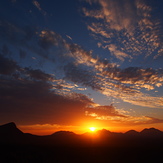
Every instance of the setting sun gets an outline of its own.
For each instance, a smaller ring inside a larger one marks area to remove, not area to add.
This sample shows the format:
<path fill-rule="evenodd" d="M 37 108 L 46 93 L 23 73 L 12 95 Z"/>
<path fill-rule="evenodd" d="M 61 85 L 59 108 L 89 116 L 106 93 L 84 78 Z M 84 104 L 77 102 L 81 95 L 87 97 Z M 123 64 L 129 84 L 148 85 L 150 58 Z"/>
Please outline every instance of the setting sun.
<path fill-rule="evenodd" d="M 89 127 L 90 131 L 94 132 L 96 129 L 95 127 L 90 127 L 90 129 Z"/>

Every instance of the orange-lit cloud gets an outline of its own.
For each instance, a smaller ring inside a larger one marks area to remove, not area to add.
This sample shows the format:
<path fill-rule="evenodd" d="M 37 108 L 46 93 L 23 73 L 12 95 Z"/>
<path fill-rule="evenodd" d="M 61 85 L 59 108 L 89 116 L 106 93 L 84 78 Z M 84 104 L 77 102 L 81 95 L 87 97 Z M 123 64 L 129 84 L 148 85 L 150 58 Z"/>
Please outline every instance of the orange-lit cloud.
<path fill-rule="evenodd" d="M 138 56 L 141 56 L 141 61 L 146 61 L 149 57 L 153 62 L 161 57 L 163 51 L 161 37 L 161 25 L 159 20 L 153 19 L 152 14 L 152 8 L 143 1 L 107 0 L 87 0 L 91 6 L 95 4 L 98 8 L 91 9 L 86 7 L 82 10 L 85 16 L 85 20 L 90 19 L 87 23 L 87 28 L 93 37 L 92 46 L 83 47 L 85 43 L 80 42 L 83 38 L 75 43 L 75 35 L 71 34 L 72 38 L 68 35 L 61 35 L 49 27 L 34 27 L 30 24 L 27 26 L 19 25 L 15 22 L 8 19 L 0 19 L 0 35 L 1 45 L 0 52 L 0 100 L 1 106 L 0 111 L 1 117 L 1 121 L 8 119 L 19 123 L 30 124 L 27 128 L 39 130 L 47 128 L 50 132 L 54 129 L 71 128 L 70 126 L 92 123 L 99 124 L 137 125 L 144 124 L 163 123 L 162 118 L 154 118 L 156 115 L 147 116 L 143 110 L 141 115 L 137 115 L 128 114 L 126 110 L 121 110 L 110 105 L 111 101 L 109 97 L 122 102 L 122 107 L 124 103 L 137 105 L 138 110 L 142 110 L 146 107 L 154 109 L 159 112 L 163 107 L 163 98 L 161 91 L 163 84 L 163 70 L 156 65 L 154 67 L 149 64 L 132 64 Z M 32 0 L 34 6 L 45 15 L 41 5 L 38 1 Z M 101 95 L 109 100 L 102 104 L 104 101 L 97 98 Z M 97 43 L 97 47 L 93 51 L 93 42 Z M 98 101 L 101 105 L 95 103 L 94 99 Z M 157 117 L 162 117 L 157 113 Z M 40 124 L 33 126 L 32 124 Z"/>
<path fill-rule="evenodd" d="M 39 37 L 38 42 L 38 47 L 30 48 L 33 52 L 33 50 L 42 57 L 53 61 L 61 59 L 56 55 L 47 55 L 43 54 L 44 51 L 39 52 L 39 47 L 41 48 L 48 51 L 50 48 L 55 47 L 61 48 L 60 56 L 68 60 L 73 59 L 71 62 L 64 62 L 61 70 L 65 75 L 65 79 L 77 84 L 75 85 L 70 84 L 72 83 L 66 82 L 62 79 L 56 78 L 54 80 L 54 76 L 44 73 L 39 70 L 34 70 L 27 68 L 23 70 L 13 62 L 13 66 L 12 71 L 19 71 L 31 78 L 46 81 L 53 82 L 52 87 L 54 89 L 56 89 L 56 92 L 68 92 L 72 90 L 85 90 L 86 87 L 90 87 L 93 89 L 98 91 L 107 96 L 111 96 L 122 100 L 129 103 L 136 105 L 152 107 L 162 108 L 162 97 L 153 97 L 150 95 L 141 92 L 141 88 L 144 88 L 149 91 L 162 86 L 163 78 L 163 73 L 162 69 L 143 68 L 137 67 L 129 67 L 124 69 L 120 68 L 118 64 L 109 61 L 104 59 L 99 59 L 98 56 L 93 56 L 93 51 L 87 51 L 77 44 L 65 42 L 67 41 L 62 38 L 62 36 L 53 31 L 47 30 L 42 30 L 37 36 Z M 112 44 L 113 51 L 117 51 L 123 59 L 127 56 L 123 53 L 113 47 L 117 47 Z M 5 61 L 2 63 L 8 65 L 10 61 L 1 56 L 1 58 Z M 9 71 L 9 66 L 3 71 Z M 9 28 L 11 26 L 8 24 L 4 24 Z M 75 86 L 77 85 L 83 85 L 79 88 Z M 14 30 L 10 30 L 15 34 L 15 27 Z M 26 43 L 23 45 L 28 47 Z M 16 42 L 19 43 L 18 39 Z"/>

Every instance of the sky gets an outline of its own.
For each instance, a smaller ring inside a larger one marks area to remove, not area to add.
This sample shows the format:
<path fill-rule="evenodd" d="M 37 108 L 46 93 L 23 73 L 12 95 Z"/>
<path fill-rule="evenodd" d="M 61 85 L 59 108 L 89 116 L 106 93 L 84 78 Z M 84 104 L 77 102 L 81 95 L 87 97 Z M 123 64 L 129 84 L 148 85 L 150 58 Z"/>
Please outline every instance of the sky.
<path fill-rule="evenodd" d="M 88 128 L 93 126 L 99 129 L 107 129 L 113 131 L 123 132 L 132 129 L 139 131 L 145 128 L 153 127 L 163 130 L 163 25 L 163 3 L 159 0 L 57 0 L 53 1 L 49 0 L 1 0 L 0 11 L 0 120 L 0 124 L 11 122 L 15 122 L 24 132 L 30 132 L 36 134 L 49 134 L 59 130 L 67 130 L 79 133 L 86 132 Z"/>

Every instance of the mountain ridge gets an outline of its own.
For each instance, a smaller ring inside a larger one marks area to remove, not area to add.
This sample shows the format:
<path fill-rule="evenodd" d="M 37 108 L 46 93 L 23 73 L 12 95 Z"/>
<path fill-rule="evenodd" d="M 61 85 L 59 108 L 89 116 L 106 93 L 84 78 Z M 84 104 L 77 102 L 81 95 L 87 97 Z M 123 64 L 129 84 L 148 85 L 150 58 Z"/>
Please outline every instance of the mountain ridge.
<path fill-rule="evenodd" d="M 54 133 L 50 135 L 43 136 L 33 135 L 29 133 L 24 133 L 17 128 L 16 124 L 14 122 L 3 125 L 0 126 L 0 145 L 1 153 L 0 162 L 13 162 L 13 158 L 15 162 L 66 162 L 93 162 L 105 163 L 110 162 L 116 163 L 123 162 L 127 163 L 128 162 L 162 162 L 163 142 L 163 132 L 157 129 L 144 129 L 141 133 L 134 130 L 130 130 L 125 133 L 117 133 L 109 131 L 105 129 L 92 133 L 87 133 L 79 135 L 69 131 L 59 131 Z"/>
<path fill-rule="evenodd" d="M 48 145 L 46 144 L 57 145 L 87 145 L 91 143 L 98 145 L 109 145 L 107 146 L 113 145 L 111 146 L 118 145 L 131 145 L 137 145 L 137 144 L 141 145 L 140 141 L 141 142 L 145 141 L 147 145 L 148 143 L 151 138 L 158 142 L 159 141 L 163 142 L 161 139 L 163 139 L 163 132 L 159 130 L 154 128 L 150 128 L 148 129 L 146 128 L 140 132 L 138 132 L 134 130 L 130 130 L 124 133 L 120 133 L 112 132 L 108 130 L 105 129 L 99 130 L 93 133 L 90 132 L 79 135 L 69 131 L 58 131 L 50 135 L 42 136 L 35 135 L 28 133 L 24 133 L 20 130 L 19 130 L 14 122 L 11 122 L 0 126 L 0 143 L 3 144 L 7 143 L 8 144 L 18 144 L 16 143 L 23 144 L 41 144 Z"/>

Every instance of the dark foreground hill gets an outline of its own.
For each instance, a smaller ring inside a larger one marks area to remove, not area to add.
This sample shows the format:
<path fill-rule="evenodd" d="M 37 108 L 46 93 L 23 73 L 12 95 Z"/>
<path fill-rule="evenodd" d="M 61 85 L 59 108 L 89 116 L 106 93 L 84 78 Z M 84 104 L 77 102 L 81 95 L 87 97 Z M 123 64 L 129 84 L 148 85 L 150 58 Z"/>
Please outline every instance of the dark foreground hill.
<path fill-rule="evenodd" d="M 0 126 L 0 145 L 1 151 L 0 162 L 4 163 L 9 162 L 45 162 L 55 162 L 59 163 L 66 162 L 95 162 L 99 163 L 106 162 L 116 163 L 127 162 L 158 162 L 163 162 L 162 152 L 163 154 L 163 132 L 154 128 L 145 129 L 140 132 L 135 131 L 131 130 L 125 133 L 115 133 L 104 129 L 96 132 L 97 133 L 87 133 L 80 135 L 67 131 L 59 131 L 53 134 L 45 136 L 38 136 L 30 134 L 24 133 L 18 129 L 13 122 Z"/>

